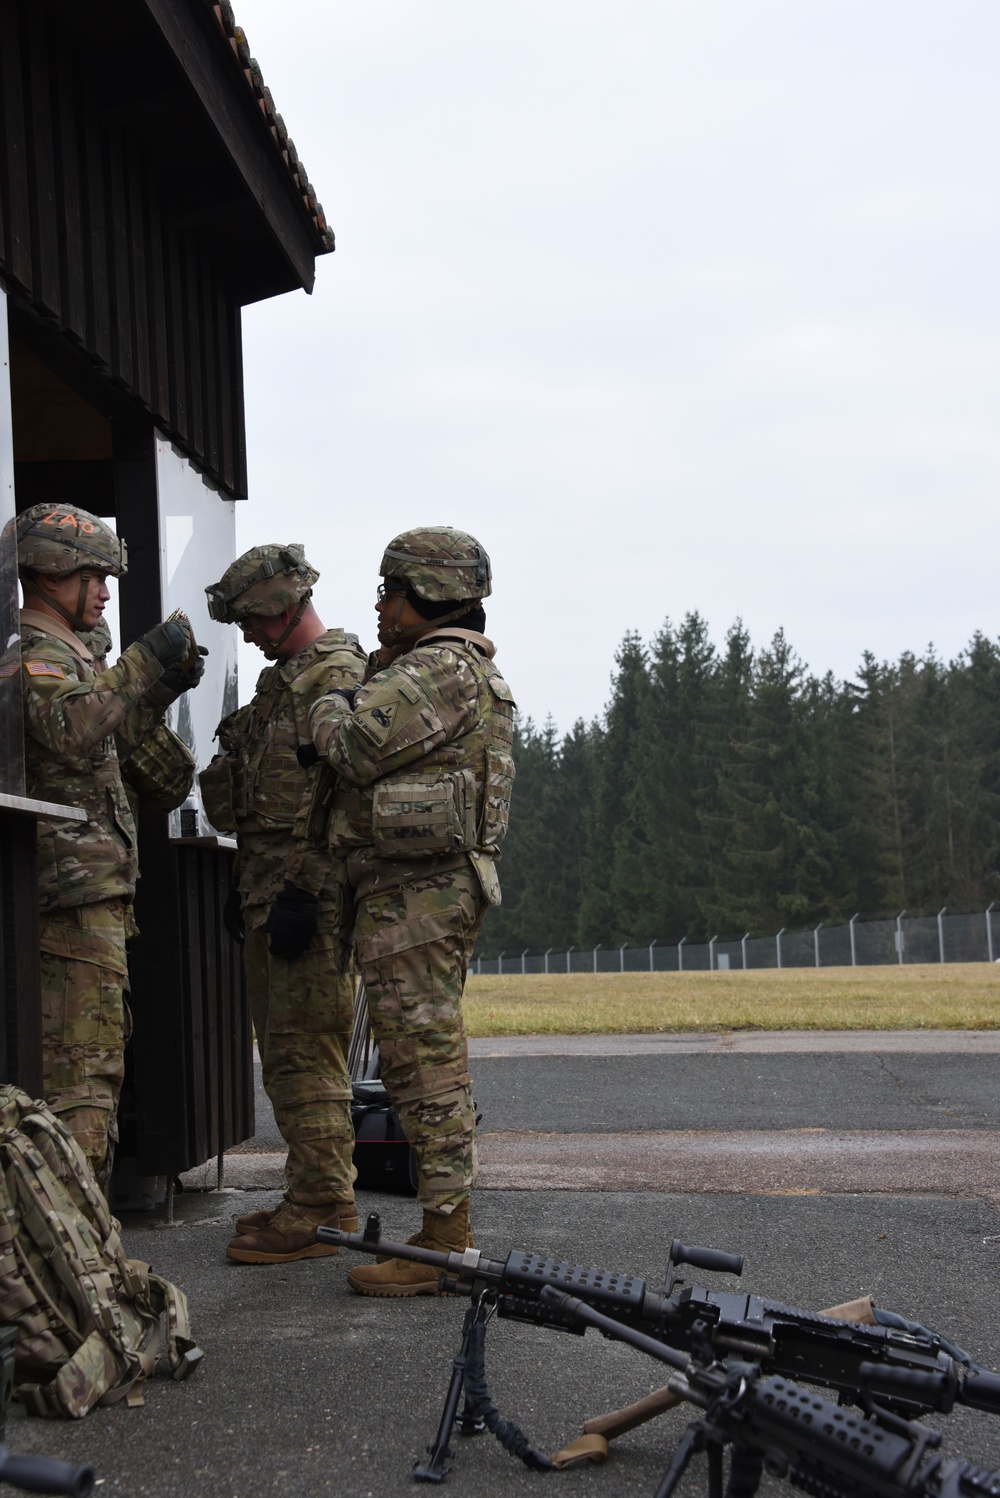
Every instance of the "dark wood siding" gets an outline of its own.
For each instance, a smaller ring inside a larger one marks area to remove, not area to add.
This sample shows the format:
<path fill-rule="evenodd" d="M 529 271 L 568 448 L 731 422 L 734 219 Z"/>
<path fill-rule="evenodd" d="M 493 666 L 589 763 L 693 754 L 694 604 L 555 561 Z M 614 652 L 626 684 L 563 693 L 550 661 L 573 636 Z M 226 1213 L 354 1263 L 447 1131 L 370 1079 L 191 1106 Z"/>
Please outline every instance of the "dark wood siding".
<path fill-rule="evenodd" d="M 240 358 L 240 301 L 247 299 L 238 264 L 225 250 L 210 215 L 179 211 L 176 183 L 168 180 L 157 144 L 191 108 L 177 92 L 161 94 L 161 114 L 147 103 L 118 104 L 107 98 L 107 84 L 73 58 L 73 35 L 61 24 L 58 9 L 39 0 L 0 0 L 0 279 L 86 353 L 99 370 L 140 403 L 161 429 L 228 493 L 243 498 L 247 488 Z M 204 194 L 205 186 L 184 178 L 186 189 Z"/>

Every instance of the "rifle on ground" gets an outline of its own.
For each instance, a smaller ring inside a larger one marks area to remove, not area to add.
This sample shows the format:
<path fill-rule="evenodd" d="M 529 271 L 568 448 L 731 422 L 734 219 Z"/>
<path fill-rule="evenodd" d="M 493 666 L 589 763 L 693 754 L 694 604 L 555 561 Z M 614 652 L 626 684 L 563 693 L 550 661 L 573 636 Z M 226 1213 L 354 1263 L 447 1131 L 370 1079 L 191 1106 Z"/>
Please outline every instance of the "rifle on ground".
<path fill-rule="evenodd" d="M 995 1498 L 1000 1492 L 1000 1470 L 991 1472 L 956 1459 L 945 1459 L 936 1453 L 941 1434 L 870 1403 L 866 1413 L 855 1414 L 781 1377 L 766 1374 L 759 1362 L 712 1359 L 707 1334 L 700 1351 L 709 1361 L 695 1360 L 597 1311 L 579 1299 L 547 1286 L 540 1294 L 543 1302 L 561 1315 L 572 1317 L 675 1368 L 667 1386 L 682 1400 L 698 1405 L 704 1413 L 686 1429 L 655 1498 L 669 1498 L 696 1451 L 707 1455 L 710 1495 L 722 1495 L 722 1453 L 728 1445 L 733 1452 L 725 1498 L 747 1498 L 755 1492 L 764 1470 L 822 1498 Z"/>
<path fill-rule="evenodd" d="M 485 1383 L 484 1350 L 486 1326 L 493 1315 L 583 1335 L 587 1321 L 549 1292 L 559 1292 L 676 1356 L 710 1365 L 733 1359 L 758 1367 L 760 1376 L 801 1379 L 834 1390 L 843 1404 L 858 1404 L 868 1413 L 877 1406 L 887 1417 L 905 1421 L 930 1412 L 947 1413 L 958 1403 L 1000 1414 L 1000 1379 L 940 1334 L 867 1303 L 874 1325 L 794 1308 L 760 1297 L 684 1286 L 674 1271 L 683 1264 L 715 1272 L 742 1273 L 743 1257 L 672 1241 L 666 1286 L 658 1292 L 636 1277 L 516 1251 L 502 1261 L 488 1259 L 478 1248 L 449 1254 L 383 1239 L 379 1214 L 370 1214 L 363 1234 L 318 1227 L 318 1240 L 371 1254 L 420 1262 L 441 1270 L 440 1289 L 472 1298 L 435 1442 L 428 1449 L 431 1460 L 414 1468 L 417 1480 L 442 1481 L 455 1418 L 464 1434 L 489 1427 L 507 1448 L 531 1467 L 550 1467 L 553 1461 L 534 1450 L 517 1427 L 501 1418 L 489 1398 Z M 669 1384 L 658 1403 L 639 1418 L 647 1418 L 683 1398 Z M 464 1390 L 465 1407 L 457 1413 Z"/>

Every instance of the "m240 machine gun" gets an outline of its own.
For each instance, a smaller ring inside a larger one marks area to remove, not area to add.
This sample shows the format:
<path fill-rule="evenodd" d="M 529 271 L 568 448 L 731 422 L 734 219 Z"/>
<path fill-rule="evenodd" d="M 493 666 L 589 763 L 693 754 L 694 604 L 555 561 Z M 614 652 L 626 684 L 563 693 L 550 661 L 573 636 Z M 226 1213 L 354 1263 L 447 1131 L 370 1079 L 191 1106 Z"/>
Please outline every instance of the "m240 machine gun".
<path fill-rule="evenodd" d="M 698 1405 L 704 1413 L 686 1429 L 655 1498 L 669 1498 L 696 1451 L 707 1455 L 710 1498 L 722 1498 L 722 1457 L 727 1445 L 733 1451 L 725 1498 L 752 1498 L 764 1470 L 820 1498 L 999 1498 L 1000 1469 L 992 1472 L 957 1459 L 943 1459 L 937 1452 L 940 1433 L 895 1415 L 869 1400 L 866 1413 L 852 1413 L 781 1377 L 765 1374 L 761 1365 L 734 1358 L 699 1360 L 710 1348 L 706 1337 L 693 1359 L 597 1311 L 579 1299 L 547 1287 L 540 1293 L 543 1303 L 676 1369 L 667 1386 L 682 1400 Z M 918 1388 L 926 1374 L 911 1375 Z"/>
<path fill-rule="evenodd" d="M 760 1297 L 684 1286 L 675 1273 L 679 1265 L 740 1275 L 743 1257 L 672 1242 L 666 1286 L 655 1291 L 637 1277 L 516 1251 L 502 1261 L 489 1259 L 478 1248 L 447 1254 L 382 1238 L 379 1215 L 372 1213 L 362 1234 L 318 1227 L 317 1239 L 358 1251 L 420 1262 L 441 1270 L 441 1290 L 471 1297 L 435 1442 L 428 1448 L 429 1460 L 415 1464 L 414 1478 L 439 1483 L 444 1477 L 454 1423 L 466 1434 L 489 1427 L 508 1450 L 533 1468 L 551 1468 L 553 1460 L 536 1451 L 513 1423 L 503 1420 L 489 1398 L 485 1378 L 485 1330 L 493 1315 L 583 1335 L 590 1323 L 579 1307 L 602 1317 L 622 1335 L 627 1331 L 664 1351 L 663 1361 L 708 1367 L 746 1365 L 756 1369 L 755 1377 L 799 1380 L 835 1391 L 841 1404 L 858 1404 L 866 1414 L 909 1424 L 916 1416 L 949 1412 L 956 1403 L 1000 1414 L 1000 1379 L 939 1333 L 863 1302 L 871 1324 L 843 1319 L 847 1307 L 835 1314 L 813 1313 Z M 627 1410 L 607 1434 L 618 1433 L 688 1397 L 670 1382 L 635 1418 Z"/>

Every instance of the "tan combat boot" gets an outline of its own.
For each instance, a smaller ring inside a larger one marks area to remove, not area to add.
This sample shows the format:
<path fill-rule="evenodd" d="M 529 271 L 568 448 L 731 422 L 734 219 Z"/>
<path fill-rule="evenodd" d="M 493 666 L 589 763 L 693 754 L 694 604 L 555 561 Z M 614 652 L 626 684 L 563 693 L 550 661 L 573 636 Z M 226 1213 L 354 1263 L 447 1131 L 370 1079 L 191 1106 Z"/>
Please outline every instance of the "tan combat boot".
<path fill-rule="evenodd" d="M 393 1257 L 375 1264 L 353 1268 L 348 1275 L 348 1283 L 356 1293 L 375 1297 L 396 1298 L 426 1294 L 437 1295 L 440 1271 L 429 1266 Z M 447 1215 L 424 1209 L 422 1230 L 411 1241 L 416 1245 L 443 1253 L 464 1251 L 471 1240 L 469 1205 L 467 1201 Z"/>
<path fill-rule="evenodd" d="M 285 1200 L 276 1207 L 271 1209 L 266 1209 L 242 1215 L 235 1220 L 234 1225 L 236 1235 L 241 1235 L 253 1232 L 259 1229 L 269 1226 L 280 1210 Z"/>
<path fill-rule="evenodd" d="M 226 1248 L 227 1257 L 241 1263 L 282 1263 L 301 1259 L 330 1256 L 338 1252 L 336 1246 L 316 1242 L 315 1229 L 321 1225 L 355 1233 L 359 1227 L 355 1202 L 341 1202 L 316 1206 L 306 1206 L 285 1200 L 268 1224 L 233 1238 Z"/>

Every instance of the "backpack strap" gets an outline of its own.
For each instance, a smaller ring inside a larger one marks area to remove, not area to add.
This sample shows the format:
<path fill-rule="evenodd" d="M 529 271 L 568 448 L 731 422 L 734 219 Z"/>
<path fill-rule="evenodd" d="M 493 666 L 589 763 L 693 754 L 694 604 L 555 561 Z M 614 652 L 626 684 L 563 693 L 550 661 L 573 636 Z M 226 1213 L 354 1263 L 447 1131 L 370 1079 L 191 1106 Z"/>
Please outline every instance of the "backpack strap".
<path fill-rule="evenodd" d="M 166 1351 L 172 1378 L 180 1382 L 194 1372 L 204 1356 L 204 1352 L 192 1339 L 187 1296 L 179 1287 L 163 1277 L 150 1271 L 147 1265 L 141 1265 L 146 1275 L 150 1302 L 155 1314 L 165 1316 L 166 1332 Z M 131 1268 L 135 1267 L 139 1261 L 128 1261 Z"/>

